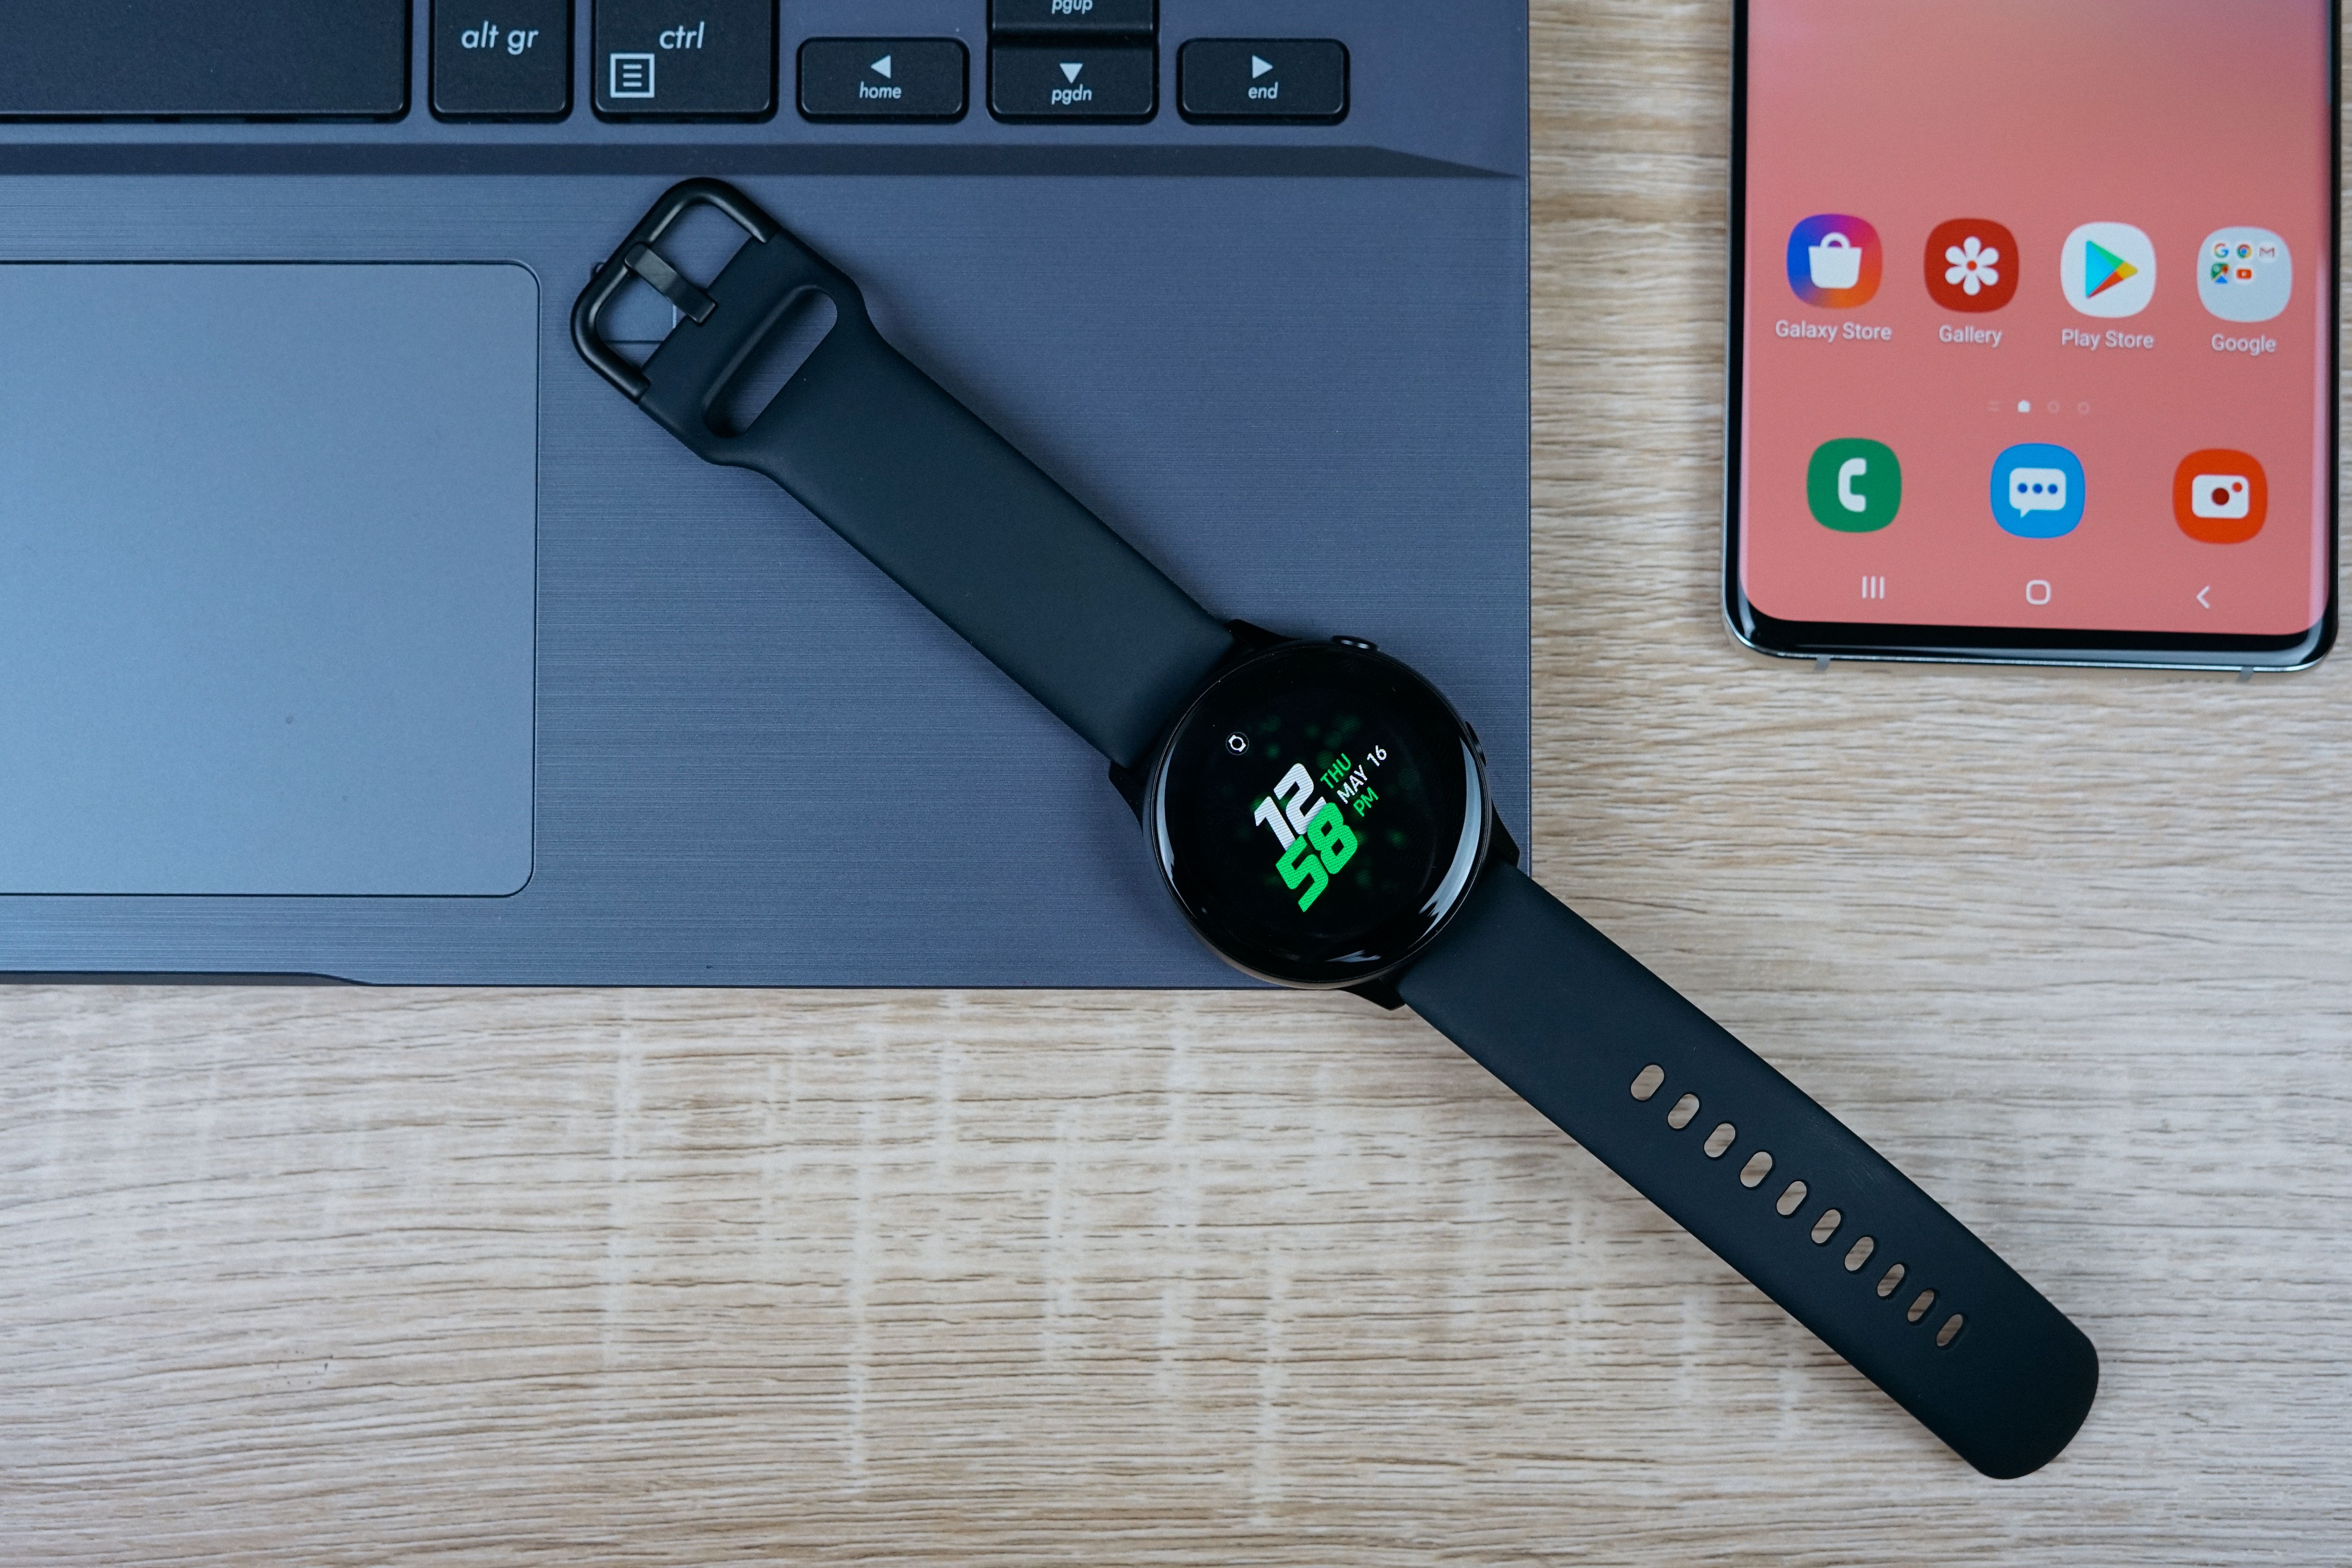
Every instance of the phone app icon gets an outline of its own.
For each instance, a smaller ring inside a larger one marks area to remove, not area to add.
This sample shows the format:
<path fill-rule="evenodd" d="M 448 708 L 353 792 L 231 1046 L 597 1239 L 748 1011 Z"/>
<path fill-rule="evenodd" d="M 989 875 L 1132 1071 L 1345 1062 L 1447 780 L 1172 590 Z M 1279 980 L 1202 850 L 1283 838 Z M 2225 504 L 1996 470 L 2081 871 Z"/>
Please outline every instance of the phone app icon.
<path fill-rule="evenodd" d="M 1928 236 L 1925 258 L 1927 291 L 1937 304 L 1957 312 L 1996 311 L 2010 303 L 2017 290 L 2019 276 L 2018 249 L 2014 236 L 2003 226 L 1986 219 L 1954 219 L 1937 226 Z"/>
<path fill-rule="evenodd" d="M 2144 232 L 2128 224 L 2095 223 L 2083 226 L 2071 232 L 2061 251 L 2062 285 L 2068 303 L 2078 312 L 2101 319 L 2134 316 L 2146 309 L 2152 300 L 2157 278 L 2156 250 Z"/>
<path fill-rule="evenodd" d="M 2267 517 L 2267 478 L 2261 463 L 2249 454 L 2229 449 L 2206 449 L 2189 454 L 2177 469 L 2173 494 L 2176 521 L 2189 537 L 2210 544 L 2234 544 L 2252 539 L 2261 530 Z"/>
<path fill-rule="evenodd" d="M 2275 234 L 2257 227 L 2222 228 L 2208 237 L 2200 252 L 2199 297 L 2210 313 L 2223 321 L 2242 323 L 2266 321 L 2282 314 L 2291 300 L 2293 280 L 2292 258 L 2284 240 Z"/>
<path fill-rule="evenodd" d="M 1991 473 L 1990 498 L 1995 520 L 2005 531 L 2022 538 L 2044 539 L 2061 537 L 2073 531 L 2083 520 L 2084 502 L 2084 471 L 2079 458 L 2067 448 L 2051 444 L 2029 443 L 2011 447 L 1998 456 Z"/>
<path fill-rule="evenodd" d="M 1871 439 L 1846 438 L 1829 441 L 1818 447 L 1810 461 L 1807 477 L 1807 500 L 1813 518 L 1823 526 L 1841 532 L 1860 533 L 1880 531 L 1895 521 L 1902 498 L 1901 467 L 1890 447 Z"/>
<path fill-rule="evenodd" d="M 1875 228 L 1863 218 L 1844 215 L 1816 215 L 1801 221 L 1790 233 L 1787 254 L 1788 279 L 1793 292 L 1804 303 L 1830 309 L 1853 309 L 1868 302 L 1879 289 L 1883 268 L 1883 250 Z"/>

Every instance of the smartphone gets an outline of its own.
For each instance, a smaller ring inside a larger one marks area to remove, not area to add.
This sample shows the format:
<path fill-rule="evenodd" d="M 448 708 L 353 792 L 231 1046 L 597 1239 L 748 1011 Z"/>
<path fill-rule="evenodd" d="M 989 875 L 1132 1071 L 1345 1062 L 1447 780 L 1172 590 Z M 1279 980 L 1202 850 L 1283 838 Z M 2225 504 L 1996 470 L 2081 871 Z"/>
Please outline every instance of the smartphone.
<path fill-rule="evenodd" d="M 1736 11 L 1725 601 L 1733 635 L 1757 651 L 1793 657 L 2262 669 L 2302 668 L 2327 654 L 2336 629 L 2338 27 L 2334 0 L 1742 0 Z"/>

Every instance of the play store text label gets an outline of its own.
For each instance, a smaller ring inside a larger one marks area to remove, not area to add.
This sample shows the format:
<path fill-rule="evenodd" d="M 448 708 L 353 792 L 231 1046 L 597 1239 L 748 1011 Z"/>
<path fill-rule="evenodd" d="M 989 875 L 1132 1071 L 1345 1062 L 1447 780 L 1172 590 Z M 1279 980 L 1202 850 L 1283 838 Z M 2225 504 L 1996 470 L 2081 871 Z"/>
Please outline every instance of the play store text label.
<path fill-rule="evenodd" d="M 2073 328 L 2062 329 L 2061 340 L 2062 347 L 2074 347 L 2092 353 L 2103 348 L 2130 350 L 2152 350 L 2158 345 L 2154 333 L 2124 331 L 2117 330 L 2108 330 L 2103 333 Z"/>

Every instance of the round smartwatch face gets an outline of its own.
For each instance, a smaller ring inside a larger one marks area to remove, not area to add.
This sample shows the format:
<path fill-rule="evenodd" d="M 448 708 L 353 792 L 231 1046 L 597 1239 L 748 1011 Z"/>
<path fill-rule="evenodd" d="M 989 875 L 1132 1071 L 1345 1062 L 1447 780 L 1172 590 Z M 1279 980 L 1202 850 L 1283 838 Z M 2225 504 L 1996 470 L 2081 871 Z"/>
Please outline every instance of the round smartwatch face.
<path fill-rule="evenodd" d="M 1407 960 L 1430 940 L 1459 907 L 1487 844 L 1488 805 L 1482 760 L 1464 724 L 1436 690 L 1404 665 L 1361 646 L 1302 643 L 1281 646 L 1234 668 L 1203 693 L 1179 723 L 1150 777 L 1146 816 L 1167 882 L 1198 932 L 1228 961 L 1260 977 L 1298 986 L 1340 986 L 1369 980 Z"/>

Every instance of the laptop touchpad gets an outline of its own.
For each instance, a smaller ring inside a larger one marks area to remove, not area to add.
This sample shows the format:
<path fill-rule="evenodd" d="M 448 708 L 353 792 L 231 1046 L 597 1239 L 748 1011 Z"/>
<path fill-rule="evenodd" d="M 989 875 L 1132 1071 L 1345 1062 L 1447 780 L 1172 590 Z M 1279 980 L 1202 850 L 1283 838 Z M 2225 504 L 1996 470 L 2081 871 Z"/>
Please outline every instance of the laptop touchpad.
<path fill-rule="evenodd" d="M 521 888 L 530 867 L 538 285 L 516 265 L 0 265 L 0 893 L 500 895 Z"/>

